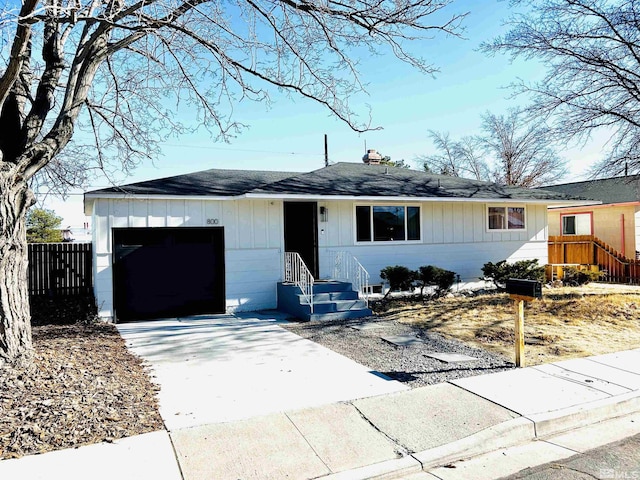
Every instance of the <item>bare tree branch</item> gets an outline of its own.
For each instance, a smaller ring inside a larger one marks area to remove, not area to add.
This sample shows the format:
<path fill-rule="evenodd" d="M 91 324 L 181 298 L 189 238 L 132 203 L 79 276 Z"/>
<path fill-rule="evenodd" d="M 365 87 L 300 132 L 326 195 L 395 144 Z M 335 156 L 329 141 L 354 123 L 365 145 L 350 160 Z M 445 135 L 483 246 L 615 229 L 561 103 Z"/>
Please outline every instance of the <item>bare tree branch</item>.
<path fill-rule="evenodd" d="M 507 116 L 498 116 L 489 112 L 482 116 L 484 135 L 480 137 L 480 141 L 488 155 L 493 158 L 492 177 L 496 182 L 507 185 L 515 185 L 525 187 L 534 187 L 553 183 L 562 178 L 566 173 L 566 162 L 559 158 L 552 146 L 554 138 L 549 134 L 549 129 L 541 120 L 527 121 L 523 119 L 521 113 L 511 110 Z"/>
<path fill-rule="evenodd" d="M 555 182 L 566 174 L 565 162 L 558 157 L 553 148 L 553 138 L 549 133 L 549 128 L 541 121 L 527 122 L 518 111 L 512 111 L 506 116 L 500 116 L 487 112 L 482 118 L 483 135 L 472 137 L 467 136 L 458 141 L 450 138 L 450 134 L 430 131 L 429 135 L 439 153 L 420 157 L 426 170 L 434 173 L 480 180 L 492 180 L 502 184 L 529 187 L 539 186 Z"/>
<path fill-rule="evenodd" d="M 640 172 L 640 44 L 640 3 L 629 0 L 541 0 L 521 2 L 530 9 L 530 14 L 513 16 L 509 22 L 510 30 L 507 34 L 483 45 L 482 49 L 489 54 L 506 53 L 512 57 L 540 61 L 547 69 L 544 79 L 532 84 L 521 81 L 513 85 L 516 92 L 530 95 L 534 102 L 527 112 L 533 117 L 542 117 L 550 120 L 551 134 L 564 141 L 584 141 L 597 131 L 605 131 L 610 137 L 608 153 L 596 169 L 596 174 L 617 174 L 627 168 Z"/>

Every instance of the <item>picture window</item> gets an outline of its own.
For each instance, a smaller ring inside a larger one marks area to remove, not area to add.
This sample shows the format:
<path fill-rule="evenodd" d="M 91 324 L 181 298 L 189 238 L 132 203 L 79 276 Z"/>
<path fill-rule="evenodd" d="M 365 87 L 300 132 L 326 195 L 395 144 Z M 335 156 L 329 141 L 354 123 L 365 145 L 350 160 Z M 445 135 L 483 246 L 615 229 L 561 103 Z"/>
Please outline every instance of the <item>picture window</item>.
<path fill-rule="evenodd" d="M 379 242 L 402 241 L 415 241 L 420 240 L 420 207 L 416 206 L 392 205 L 374 205 L 372 206 L 356 206 L 356 240 L 359 242 L 366 242 L 370 241 Z"/>

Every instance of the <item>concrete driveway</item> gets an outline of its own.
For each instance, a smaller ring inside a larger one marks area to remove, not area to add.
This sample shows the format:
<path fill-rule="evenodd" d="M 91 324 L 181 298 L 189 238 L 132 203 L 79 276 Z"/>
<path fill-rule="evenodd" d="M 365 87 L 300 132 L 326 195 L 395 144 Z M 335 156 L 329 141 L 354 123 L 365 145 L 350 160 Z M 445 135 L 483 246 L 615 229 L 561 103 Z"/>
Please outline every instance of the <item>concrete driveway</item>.
<path fill-rule="evenodd" d="M 232 421 L 271 413 L 304 408 L 394 392 L 408 389 L 399 382 L 390 380 L 347 358 L 290 332 L 277 324 L 286 322 L 280 314 L 273 312 L 273 316 L 267 314 L 213 315 L 121 324 L 116 326 L 130 349 L 144 359 L 152 368 L 154 379 L 160 386 L 159 400 L 161 414 L 168 430 Z"/>

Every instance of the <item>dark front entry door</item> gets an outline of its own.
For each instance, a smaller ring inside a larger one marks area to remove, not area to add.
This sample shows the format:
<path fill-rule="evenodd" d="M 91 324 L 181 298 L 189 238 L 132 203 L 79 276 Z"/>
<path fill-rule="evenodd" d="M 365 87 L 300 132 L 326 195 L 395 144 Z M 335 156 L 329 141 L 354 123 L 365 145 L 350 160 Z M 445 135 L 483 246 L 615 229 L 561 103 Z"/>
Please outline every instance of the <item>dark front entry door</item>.
<path fill-rule="evenodd" d="M 301 257 L 314 277 L 318 279 L 318 251 L 317 218 L 317 202 L 284 202 L 284 237 L 285 251 L 299 253 Z"/>
<path fill-rule="evenodd" d="M 222 313 L 225 309 L 224 231 L 222 227 L 206 228 L 126 228 L 113 230 L 114 258 L 114 298 L 116 315 L 119 321 L 125 321 L 209 313 Z"/>

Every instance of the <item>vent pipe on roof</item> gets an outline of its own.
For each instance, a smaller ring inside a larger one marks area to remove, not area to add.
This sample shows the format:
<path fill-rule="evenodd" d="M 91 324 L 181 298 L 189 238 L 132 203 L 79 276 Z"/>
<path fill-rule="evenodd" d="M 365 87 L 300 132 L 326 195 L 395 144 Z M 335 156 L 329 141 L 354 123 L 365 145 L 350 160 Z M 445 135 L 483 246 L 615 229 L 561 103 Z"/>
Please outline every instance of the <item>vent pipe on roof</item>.
<path fill-rule="evenodd" d="M 382 157 L 379 153 L 377 153 L 375 149 L 368 149 L 366 154 L 362 157 L 362 159 L 365 164 L 374 165 L 372 164 L 378 165 L 381 163 Z"/>

